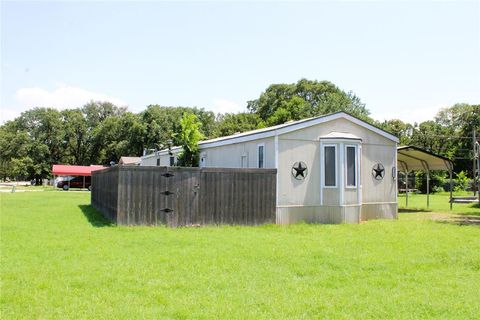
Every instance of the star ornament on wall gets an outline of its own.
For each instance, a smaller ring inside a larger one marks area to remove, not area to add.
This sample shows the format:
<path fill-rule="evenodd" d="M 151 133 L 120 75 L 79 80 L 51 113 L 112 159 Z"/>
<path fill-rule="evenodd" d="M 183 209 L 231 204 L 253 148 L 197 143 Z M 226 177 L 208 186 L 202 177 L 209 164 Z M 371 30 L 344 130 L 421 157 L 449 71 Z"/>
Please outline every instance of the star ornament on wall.
<path fill-rule="evenodd" d="M 377 164 L 373 166 L 372 171 L 373 178 L 376 180 L 381 180 L 383 179 L 385 174 L 385 170 L 384 166 L 380 163 L 377 163 Z"/>
<path fill-rule="evenodd" d="M 300 161 L 301 162 L 295 162 L 292 168 L 292 174 L 294 178 L 298 180 L 302 180 L 305 179 L 308 173 L 308 169 L 306 164 L 304 162 Z"/>

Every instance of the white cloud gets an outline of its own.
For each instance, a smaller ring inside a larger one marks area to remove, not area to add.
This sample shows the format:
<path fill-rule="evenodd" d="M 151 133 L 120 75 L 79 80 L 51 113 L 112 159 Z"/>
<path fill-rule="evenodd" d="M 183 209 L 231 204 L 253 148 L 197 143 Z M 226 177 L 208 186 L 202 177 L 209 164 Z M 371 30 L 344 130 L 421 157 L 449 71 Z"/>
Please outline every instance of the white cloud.
<path fill-rule="evenodd" d="M 108 101 L 120 106 L 126 105 L 126 103 L 120 99 L 103 94 L 93 92 L 77 87 L 68 86 L 63 84 L 51 92 L 41 88 L 36 87 L 19 89 L 16 93 L 16 100 L 24 107 L 28 108 L 38 106 L 47 107 L 51 107 L 59 109 L 78 107 L 82 106 L 91 100 Z"/>
<path fill-rule="evenodd" d="M 228 100 L 226 99 L 218 98 L 214 98 L 213 101 L 213 106 L 209 109 L 217 113 L 230 113 L 245 112 L 247 107 L 243 107 L 239 104 L 233 101 Z"/>
<path fill-rule="evenodd" d="M 56 89 L 49 91 L 38 87 L 22 88 L 16 91 L 15 96 L 17 107 L 11 108 L 2 108 L 0 116 L 2 121 L 10 120 L 18 116 L 21 112 L 34 107 L 49 107 L 61 110 L 63 109 L 80 107 L 92 100 L 97 101 L 108 101 L 119 106 L 126 106 L 125 102 L 118 98 L 113 97 L 100 93 L 93 92 L 77 87 L 70 86 L 62 84 L 58 84 Z"/>

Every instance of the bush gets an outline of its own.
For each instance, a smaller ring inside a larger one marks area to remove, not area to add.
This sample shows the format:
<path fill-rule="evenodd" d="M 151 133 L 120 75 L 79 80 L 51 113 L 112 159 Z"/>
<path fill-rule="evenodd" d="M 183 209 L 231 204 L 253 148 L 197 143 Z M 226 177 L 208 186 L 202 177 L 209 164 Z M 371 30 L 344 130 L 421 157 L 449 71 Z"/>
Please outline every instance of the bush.
<path fill-rule="evenodd" d="M 444 184 L 447 183 L 447 180 L 445 171 L 430 171 L 430 181 L 429 185 L 430 189 L 430 193 L 440 192 L 444 192 Z M 416 174 L 415 185 L 416 188 L 423 193 L 427 193 L 427 173 L 419 170 Z"/>
<path fill-rule="evenodd" d="M 454 191 L 465 191 L 467 188 L 469 180 L 464 171 L 459 172 L 461 173 L 456 173 L 456 175 Z"/>

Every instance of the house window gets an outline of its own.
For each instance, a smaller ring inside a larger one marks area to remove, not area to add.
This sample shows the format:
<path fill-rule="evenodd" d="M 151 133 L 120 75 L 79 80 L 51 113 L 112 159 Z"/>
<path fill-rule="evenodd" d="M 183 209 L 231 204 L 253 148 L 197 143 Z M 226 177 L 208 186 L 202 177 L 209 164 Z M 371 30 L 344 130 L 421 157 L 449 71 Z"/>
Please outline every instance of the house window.
<path fill-rule="evenodd" d="M 258 168 L 264 168 L 265 166 L 265 146 L 264 144 L 261 144 L 257 145 L 258 165 Z"/>
<path fill-rule="evenodd" d="M 247 154 L 243 154 L 241 157 L 241 168 L 248 168 L 248 156 Z"/>
<path fill-rule="evenodd" d="M 169 164 L 170 166 L 174 166 L 175 161 L 175 157 L 174 156 L 170 156 L 169 159 Z"/>
<path fill-rule="evenodd" d="M 160 161 L 159 157 L 156 161 L 156 165 L 159 166 L 160 166 Z"/>
<path fill-rule="evenodd" d="M 356 185 L 356 148 L 353 146 L 347 146 L 346 149 L 346 183 L 347 187 L 355 187 Z"/>
<path fill-rule="evenodd" d="M 324 149 L 324 158 L 325 186 L 328 187 L 335 187 L 336 185 L 336 147 L 334 146 L 325 146 Z"/>
<path fill-rule="evenodd" d="M 199 167 L 203 168 L 204 167 L 206 166 L 206 161 L 207 155 L 206 153 L 202 153 L 200 157 L 200 162 Z"/>

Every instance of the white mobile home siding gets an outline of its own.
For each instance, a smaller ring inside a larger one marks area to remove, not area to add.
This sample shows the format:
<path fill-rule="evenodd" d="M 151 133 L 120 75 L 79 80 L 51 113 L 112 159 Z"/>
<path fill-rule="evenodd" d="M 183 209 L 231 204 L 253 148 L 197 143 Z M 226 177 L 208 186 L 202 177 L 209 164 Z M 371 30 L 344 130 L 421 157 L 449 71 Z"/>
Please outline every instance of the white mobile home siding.
<path fill-rule="evenodd" d="M 376 218 L 397 218 L 396 161 L 396 138 L 359 120 L 345 114 L 335 114 L 322 118 L 313 119 L 314 123 L 306 121 L 278 127 L 268 131 L 260 131 L 205 142 L 200 144 L 200 166 L 234 168 L 258 168 L 258 146 L 262 145 L 264 149 L 264 168 L 277 168 L 277 223 L 286 224 L 301 221 L 323 223 L 357 223 L 361 221 Z M 336 147 L 336 187 L 324 187 L 324 147 L 327 145 Z M 346 146 L 353 146 L 356 151 L 356 186 L 346 187 Z M 170 166 L 168 152 L 162 151 L 158 155 L 143 157 L 141 165 L 156 165 L 159 157 L 161 166 Z M 308 170 L 306 178 L 302 180 L 295 179 L 292 174 L 292 165 L 300 161 L 306 163 Z M 385 168 L 383 180 L 375 180 L 372 175 L 372 167 L 380 162 Z M 178 154 L 180 150 L 176 149 L 174 153 Z"/>
<path fill-rule="evenodd" d="M 248 168 L 258 168 L 258 145 L 264 145 L 264 168 L 275 168 L 275 152 L 274 137 L 270 138 L 260 139 L 252 141 L 238 143 L 210 148 L 201 148 L 201 156 L 206 156 L 205 167 L 212 167 L 241 168 L 242 166 L 242 156 L 247 158 Z"/>
<path fill-rule="evenodd" d="M 324 123 L 283 134 L 278 137 L 279 156 L 277 222 L 281 224 L 292 223 L 300 221 L 327 223 L 349 222 L 353 223 L 372 218 L 393 218 L 397 216 L 396 185 L 391 173 L 395 165 L 396 143 L 370 130 L 344 119 L 338 119 Z M 361 138 L 361 151 L 359 155 L 360 163 L 360 187 L 351 189 L 343 187 L 343 195 L 340 189 L 340 179 L 345 179 L 344 158 L 340 164 L 341 149 L 348 145 L 354 144 L 347 140 L 340 142 L 329 140 L 321 141 L 320 137 L 325 136 L 331 132 L 343 132 L 355 135 Z M 321 143 L 337 146 L 337 188 L 321 188 L 321 166 L 323 165 L 321 157 Z M 305 180 L 296 180 L 291 173 L 291 166 L 298 161 L 306 162 L 309 171 Z M 373 179 L 371 172 L 372 168 L 375 163 L 382 163 L 385 168 L 385 175 L 383 180 L 378 181 Z"/>

